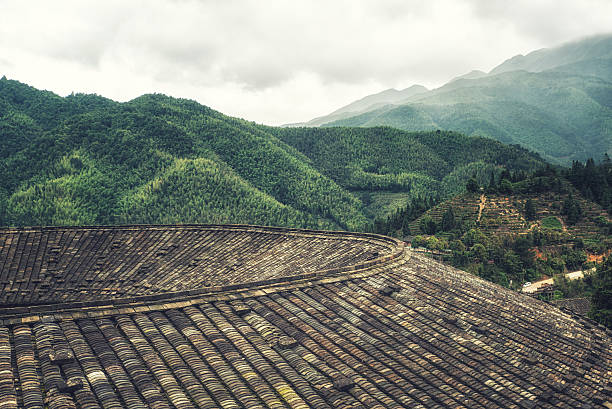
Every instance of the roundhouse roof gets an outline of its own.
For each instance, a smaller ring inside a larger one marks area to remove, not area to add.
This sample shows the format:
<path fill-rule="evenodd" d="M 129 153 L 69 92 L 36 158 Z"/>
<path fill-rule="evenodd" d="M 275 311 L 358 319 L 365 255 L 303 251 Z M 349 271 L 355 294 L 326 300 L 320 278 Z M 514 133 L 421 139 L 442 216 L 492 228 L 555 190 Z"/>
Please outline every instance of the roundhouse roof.
<path fill-rule="evenodd" d="M 612 406 L 612 348 L 610 331 L 589 320 L 503 288 L 409 251 L 397 240 L 377 235 L 240 226 L 122 226 L 118 227 L 7 229 L 0 233 L 0 407 L 65 408 L 129 407 L 180 408 L 299 407 L 366 407 L 571 408 Z"/>

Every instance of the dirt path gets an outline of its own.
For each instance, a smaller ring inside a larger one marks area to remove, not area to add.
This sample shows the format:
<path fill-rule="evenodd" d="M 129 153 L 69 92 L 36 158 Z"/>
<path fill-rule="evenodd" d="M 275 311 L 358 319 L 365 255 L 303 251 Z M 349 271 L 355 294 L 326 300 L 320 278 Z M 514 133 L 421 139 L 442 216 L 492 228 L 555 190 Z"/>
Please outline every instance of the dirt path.
<path fill-rule="evenodd" d="M 522 292 L 529 293 L 535 292 L 542 286 L 546 284 L 553 285 L 554 283 L 553 277 L 549 279 L 546 279 L 535 282 L 529 285 L 522 288 Z M 581 279 L 585 277 L 584 276 L 585 271 L 580 270 L 578 271 L 570 272 L 565 274 L 565 277 L 569 280 Z M 592 273 L 596 270 L 593 268 L 586 271 L 588 273 Z"/>
<path fill-rule="evenodd" d="M 562 217 L 561 218 L 560 216 L 556 218 L 561 222 L 562 227 L 562 231 L 566 232 L 567 230 L 567 226 Z"/>
<path fill-rule="evenodd" d="M 480 195 L 479 210 L 477 219 L 477 223 L 479 223 L 481 219 L 482 213 L 484 209 L 486 201 L 486 197 L 484 193 Z"/>

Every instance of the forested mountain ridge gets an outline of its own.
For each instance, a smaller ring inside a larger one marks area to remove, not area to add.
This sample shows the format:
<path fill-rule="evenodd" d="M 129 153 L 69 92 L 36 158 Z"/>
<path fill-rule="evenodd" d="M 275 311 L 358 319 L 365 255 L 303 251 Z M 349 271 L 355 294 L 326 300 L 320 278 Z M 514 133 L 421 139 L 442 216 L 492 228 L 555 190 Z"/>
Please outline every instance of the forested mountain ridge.
<path fill-rule="evenodd" d="M 599 157 L 605 152 L 612 155 L 612 35 L 586 39 L 548 50 L 542 50 L 523 56 L 518 56 L 503 63 L 488 74 L 473 72 L 457 78 L 439 88 L 384 105 L 373 106 L 350 115 L 321 117 L 306 125 L 329 126 L 373 126 L 386 125 L 408 130 L 446 129 L 520 145 L 537 152 L 551 162 L 569 165 L 572 160 L 585 160 L 590 157 Z"/>
<path fill-rule="evenodd" d="M 122 104 L 96 95 L 75 94 L 64 98 L 3 77 L 0 81 L 0 134 L 3 144 L 0 154 L 0 225 L 16 225 L 150 223 L 246 223 L 304 227 L 360 230 L 377 216 L 393 210 L 411 197 L 425 193 L 443 196 L 455 193 L 473 173 L 486 178 L 491 171 L 534 169 L 543 163 L 539 157 L 522 149 L 483 139 L 445 132 L 410 133 L 389 128 L 290 129 L 269 127 L 229 117 L 193 101 L 167 97 L 159 94 L 146 95 Z"/>
<path fill-rule="evenodd" d="M 13 81 L 3 80 L 1 86 L 3 113 L 2 126 L 14 131 L 9 137 L 20 148 L 2 152 L 2 187 L 5 199 L 3 224 L 93 224 L 125 222 L 152 223 L 162 220 L 178 222 L 197 221 L 240 222 L 329 227 L 356 227 L 366 220 L 358 211 L 358 201 L 311 167 L 297 151 L 250 123 L 228 117 L 192 101 L 174 99 L 159 95 L 146 95 L 124 104 L 100 102 L 97 97 L 83 96 L 52 98 L 45 92 L 33 92 L 31 88 Z M 173 208 L 150 207 L 145 211 L 131 211 L 146 203 L 158 203 L 152 196 L 161 195 L 170 186 L 171 196 L 183 196 Z M 192 206 L 204 196 L 197 187 L 203 184 L 209 192 L 217 192 L 204 208 Z M 57 125 L 38 113 L 38 105 L 50 104 L 49 111 L 56 111 Z M 238 197 L 247 214 L 236 220 L 223 212 L 235 208 Z M 252 195 L 243 197 L 229 194 L 228 181 L 235 182 Z M 81 109 L 83 99 L 96 101 L 91 110 Z M 178 179 L 174 177 L 179 169 L 185 172 Z M 25 130 L 28 136 L 19 138 L 20 131 Z"/>
<path fill-rule="evenodd" d="M 580 62 L 608 59 L 612 59 L 612 35 L 598 35 L 566 43 L 556 47 L 540 49 L 524 55 L 517 55 L 505 61 L 491 70 L 491 74 L 521 70 L 532 72 L 540 72 L 555 69 L 565 71 L 563 67 L 567 67 Z M 608 73 L 607 79 L 612 79 L 612 73 Z"/>
<path fill-rule="evenodd" d="M 499 173 L 503 170 L 498 164 L 517 170 L 534 169 L 540 160 L 523 149 L 476 137 L 470 137 L 454 132 L 407 132 L 387 127 L 359 128 L 331 128 L 305 128 L 275 129 L 279 138 L 305 154 L 316 168 L 350 191 L 375 193 L 379 191 L 402 192 L 412 192 L 412 196 L 436 195 L 447 196 L 457 190 L 457 181 L 466 181 L 473 175 L 484 181 L 491 172 Z"/>

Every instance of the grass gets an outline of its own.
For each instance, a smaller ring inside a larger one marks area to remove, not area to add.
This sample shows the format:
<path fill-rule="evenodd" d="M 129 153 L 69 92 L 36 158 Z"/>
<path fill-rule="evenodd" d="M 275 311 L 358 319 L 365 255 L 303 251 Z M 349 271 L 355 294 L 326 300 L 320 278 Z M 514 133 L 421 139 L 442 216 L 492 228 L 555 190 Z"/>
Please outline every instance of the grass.
<path fill-rule="evenodd" d="M 374 217 L 379 216 L 387 217 L 399 208 L 405 207 L 412 197 L 411 193 L 401 192 L 388 192 L 383 191 L 379 192 L 357 192 L 360 198 L 366 206 L 365 213 Z M 366 195 L 370 197 L 366 199 Z"/>
<path fill-rule="evenodd" d="M 548 216 L 542 220 L 542 227 L 545 228 L 553 230 L 562 230 L 563 228 L 561 221 L 556 217 L 552 216 Z"/>

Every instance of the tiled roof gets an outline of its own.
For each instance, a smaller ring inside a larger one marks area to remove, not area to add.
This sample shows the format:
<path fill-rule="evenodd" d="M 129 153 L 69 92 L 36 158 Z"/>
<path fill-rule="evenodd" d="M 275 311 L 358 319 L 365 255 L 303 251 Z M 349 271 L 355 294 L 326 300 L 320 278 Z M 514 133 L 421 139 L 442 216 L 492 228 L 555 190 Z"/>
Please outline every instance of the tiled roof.
<path fill-rule="evenodd" d="M 26 305 L 76 301 L 103 300 L 189 290 L 198 288 L 249 282 L 335 268 L 368 260 L 390 252 L 390 245 L 383 241 L 368 241 L 356 235 L 317 234 L 314 238 L 312 232 L 277 228 L 263 229 L 251 226 L 127 226 L 117 227 L 43 228 L 0 230 L 0 305 Z"/>
<path fill-rule="evenodd" d="M 61 286 L 56 286 L 52 297 L 39 293 L 50 305 L 27 305 L 28 296 L 0 310 L 0 407 L 61 408 L 173 408 L 263 407 L 286 408 L 388 408 L 392 407 L 549 408 L 607 407 L 612 400 L 612 339 L 609 331 L 587 319 L 567 313 L 540 301 L 505 289 L 406 250 L 401 242 L 382 236 L 245 227 L 158 227 L 161 237 L 180 233 L 177 255 L 189 251 L 189 238 L 206 237 L 216 248 L 202 253 L 221 270 L 239 255 L 246 266 L 230 279 L 255 278 L 260 282 L 203 285 L 198 276 L 168 256 L 148 293 L 135 285 L 120 293 L 105 293 L 84 288 L 62 304 Z M 160 245 L 153 239 L 138 243 L 152 227 L 123 229 L 122 239 L 139 251 L 108 252 L 104 260 L 114 268 L 101 268 L 98 275 L 106 280 L 137 270 L 128 259 L 144 260 Z M 43 260 L 35 239 L 26 239 L 11 252 L 12 265 L 23 266 L 2 269 L 2 279 L 10 281 L 43 269 L 27 259 Z M 63 280 L 79 287 L 90 251 L 73 239 L 67 247 L 73 253 L 69 262 L 58 261 L 64 271 L 74 272 Z M 89 236 L 86 229 L 64 229 L 62 234 Z M 174 284 L 162 278 L 164 272 L 177 280 L 185 274 L 189 281 Z M 206 280 L 215 280 L 215 269 L 202 266 Z M 263 253 L 253 237 L 262 243 L 276 242 Z M 205 233 L 187 234 L 191 228 Z"/>
<path fill-rule="evenodd" d="M 552 301 L 556 306 L 562 309 L 566 309 L 570 312 L 582 315 L 586 315 L 591 309 L 591 300 L 588 298 L 570 298 L 568 299 L 564 299 L 556 300 Z"/>

